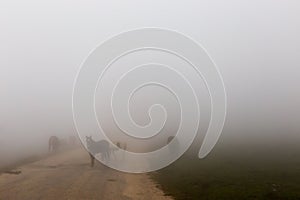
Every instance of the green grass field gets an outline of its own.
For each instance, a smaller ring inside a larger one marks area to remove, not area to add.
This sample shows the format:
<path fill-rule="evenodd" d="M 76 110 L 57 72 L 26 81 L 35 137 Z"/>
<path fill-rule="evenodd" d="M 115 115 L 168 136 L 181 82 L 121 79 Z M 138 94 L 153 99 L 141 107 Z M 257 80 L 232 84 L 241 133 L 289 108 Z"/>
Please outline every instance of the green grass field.
<path fill-rule="evenodd" d="M 266 150 L 262 149 L 249 151 L 244 149 L 238 152 L 230 151 L 220 148 L 213 151 L 207 158 L 200 160 L 195 156 L 184 156 L 171 165 L 157 172 L 152 173 L 151 175 L 164 191 L 166 195 L 170 195 L 177 199 L 207 199 L 211 200 L 220 199 L 237 200 L 246 199 L 263 199 L 278 200 L 276 199 L 293 200 L 300 199 L 300 151 L 295 150 L 278 153 L 275 148 Z"/>

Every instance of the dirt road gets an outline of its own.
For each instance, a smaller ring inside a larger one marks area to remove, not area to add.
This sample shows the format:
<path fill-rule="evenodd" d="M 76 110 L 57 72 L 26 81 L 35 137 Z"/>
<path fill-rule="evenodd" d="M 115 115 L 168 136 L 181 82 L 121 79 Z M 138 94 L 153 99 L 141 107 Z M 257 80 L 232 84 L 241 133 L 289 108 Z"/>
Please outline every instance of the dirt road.
<path fill-rule="evenodd" d="M 155 183 L 145 174 L 129 174 L 116 171 L 97 163 L 93 169 L 89 165 L 89 157 L 83 149 L 77 149 L 50 156 L 42 160 L 22 166 L 17 169 L 22 172 L 19 174 L 0 174 L 0 199 L 6 200 L 15 199 L 29 200 L 40 199 L 53 199 L 57 200 L 64 199 L 102 199 L 100 200 L 112 199 L 117 200 L 142 199 L 149 200 L 147 199 L 163 200 L 172 199 L 164 195 L 162 191 L 157 188 Z"/>

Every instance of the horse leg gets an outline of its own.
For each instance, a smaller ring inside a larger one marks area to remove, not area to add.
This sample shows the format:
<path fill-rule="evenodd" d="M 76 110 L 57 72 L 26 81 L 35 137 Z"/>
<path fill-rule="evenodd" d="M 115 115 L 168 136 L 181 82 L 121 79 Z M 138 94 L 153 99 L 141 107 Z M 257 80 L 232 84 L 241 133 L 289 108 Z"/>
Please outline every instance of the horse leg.
<path fill-rule="evenodd" d="M 48 151 L 50 154 L 51 150 L 51 140 L 49 140 L 48 145 Z"/>
<path fill-rule="evenodd" d="M 106 155 L 106 159 L 109 160 L 110 158 L 110 153 L 108 149 L 105 153 Z"/>
<path fill-rule="evenodd" d="M 53 152 L 53 148 L 54 149 L 52 144 L 50 144 L 49 147 L 49 153 Z"/>
<path fill-rule="evenodd" d="M 93 167 L 94 166 L 94 162 L 95 158 L 91 153 L 89 153 L 91 160 L 91 167 Z"/>

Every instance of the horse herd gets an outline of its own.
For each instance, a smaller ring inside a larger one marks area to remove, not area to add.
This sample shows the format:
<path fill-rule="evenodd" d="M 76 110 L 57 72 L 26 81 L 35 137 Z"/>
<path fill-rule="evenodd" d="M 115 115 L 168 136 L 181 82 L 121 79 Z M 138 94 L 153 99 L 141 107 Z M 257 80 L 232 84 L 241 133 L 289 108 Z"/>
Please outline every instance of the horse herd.
<path fill-rule="evenodd" d="M 118 142 L 116 144 L 117 147 L 111 147 L 108 141 L 104 140 L 97 141 L 93 140 L 92 136 L 86 136 L 86 141 L 87 149 L 89 153 L 91 161 L 91 167 L 94 167 L 95 155 L 100 154 L 101 154 L 101 158 L 104 160 L 108 160 L 112 155 L 115 156 L 114 152 L 118 150 L 118 149 L 122 149 L 126 150 L 127 148 L 127 144 Z M 67 142 L 64 142 L 56 136 L 51 136 L 48 141 L 48 149 L 49 153 L 54 153 L 58 151 L 63 145 L 63 144 Z M 76 138 L 73 136 L 69 138 L 69 144 L 73 145 L 78 143 Z"/>
<path fill-rule="evenodd" d="M 96 141 L 91 137 L 93 136 L 86 136 L 86 146 L 90 156 L 91 163 L 91 167 L 93 167 L 95 162 L 95 156 L 99 154 L 101 154 L 101 159 L 105 161 L 109 159 L 111 156 L 115 156 L 114 152 L 120 149 L 127 150 L 127 144 L 125 143 L 116 142 L 116 147 L 111 147 L 108 141 L 104 140 Z M 48 151 L 51 153 L 52 152 L 56 152 L 61 146 L 64 142 L 63 142 L 56 136 L 51 136 L 49 139 Z M 69 144 L 73 145 L 78 144 L 77 139 L 75 136 L 70 136 L 69 139 Z M 174 138 L 174 136 L 170 136 L 167 140 L 167 144 L 171 142 Z"/>

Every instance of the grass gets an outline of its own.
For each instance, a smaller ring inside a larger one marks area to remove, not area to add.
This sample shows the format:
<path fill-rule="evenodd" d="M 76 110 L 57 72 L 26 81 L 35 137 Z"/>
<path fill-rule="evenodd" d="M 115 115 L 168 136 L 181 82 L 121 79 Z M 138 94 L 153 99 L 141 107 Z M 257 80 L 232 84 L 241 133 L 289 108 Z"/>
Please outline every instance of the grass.
<path fill-rule="evenodd" d="M 171 165 L 163 169 L 151 174 L 153 178 L 160 186 L 164 191 L 166 195 L 170 195 L 177 199 L 207 199 L 211 200 L 222 199 L 234 200 L 249 199 L 264 199 L 275 200 L 279 199 L 294 200 L 300 200 L 300 151 L 295 151 L 275 154 L 273 150 L 267 151 L 260 151 L 258 150 L 250 152 L 246 150 L 238 152 L 232 152 L 219 148 L 206 158 L 200 161 L 196 156 L 189 155 L 185 155 Z"/>

